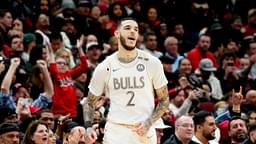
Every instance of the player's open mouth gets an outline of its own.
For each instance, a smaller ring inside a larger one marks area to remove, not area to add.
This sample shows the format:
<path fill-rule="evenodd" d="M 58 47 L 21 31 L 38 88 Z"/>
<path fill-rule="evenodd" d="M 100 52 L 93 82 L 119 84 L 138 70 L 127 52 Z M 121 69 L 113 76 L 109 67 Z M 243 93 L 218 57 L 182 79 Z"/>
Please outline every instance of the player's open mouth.
<path fill-rule="evenodd" d="M 129 40 L 134 40 L 136 39 L 132 37 L 128 37 Z"/>

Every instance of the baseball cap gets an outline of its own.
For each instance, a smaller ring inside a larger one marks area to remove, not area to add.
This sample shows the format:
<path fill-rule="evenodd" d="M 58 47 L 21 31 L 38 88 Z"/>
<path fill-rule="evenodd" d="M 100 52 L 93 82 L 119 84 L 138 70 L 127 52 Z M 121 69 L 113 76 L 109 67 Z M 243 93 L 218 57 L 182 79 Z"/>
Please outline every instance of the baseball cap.
<path fill-rule="evenodd" d="M 250 9 L 248 12 L 248 16 L 250 17 L 256 15 L 256 9 L 254 8 L 255 9 Z"/>
<path fill-rule="evenodd" d="M 1 116 L 0 120 L 2 120 L 8 117 L 9 116 L 14 115 L 12 114 L 16 114 L 16 112 L 12 109 L 6 106 L 1 106 L 0 108 L 0 112 Z"/>
<path fill-rule="evenodd" d="M 20 132 L 20 131 L 17 125 L 12 123 L 4 123 L 0 124 L 0 135 L 10 132 L 11 132 L 15 131 Z"/>
<path fill-rule="evenodd" d="M 36 37 L 35 34 L 31 33 L 26 33 L 25 35 L 24 33 L 23 39 L 23 43 L 27 45 L 28 44 L 33 41 L 36 41 Z"/>
<path fill-rule="evenodd" d="M 78 3 L 78 8 L 79 6 L 83 6 L 90 7 L 91 6 L 91 2 L 88 0 L 79 0 Z"/>
<path fill-rule="evenodd" d="M 65 10 L 66 9 L 75 9 L 76 7 L 73 1 L 74 0 L 63 0 L 62 3 L 61 7 Z"/>
<path fill-rule="evenodd" d="M 216 69 L 213 65 L 213 63 L 210 59 L 206 58 L 205 58 L 201 60 L 199 66 L 200 69 L 204 71 L 216 71 Z"/>
<path fill-rule="evenodd" d="M 154 127 L 156 129 L 162 129 L 169 128 L 172 126 L 165 125 L 161 117 L 160 119 L 155 122 Z"/>
<path fill-rule="evenodd" d="M 90 50 L 90 49 L 95 47 L 96 48 L 100 48 L 98 43 L 96 42 L 90 42 L 86 44 L 86 51 Z"/>

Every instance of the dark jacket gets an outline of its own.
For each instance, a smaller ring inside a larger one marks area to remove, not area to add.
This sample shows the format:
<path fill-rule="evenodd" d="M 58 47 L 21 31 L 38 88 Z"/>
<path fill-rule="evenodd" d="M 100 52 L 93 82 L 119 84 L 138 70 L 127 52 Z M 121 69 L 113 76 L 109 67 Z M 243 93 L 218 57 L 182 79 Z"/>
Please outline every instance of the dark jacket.
<path fill-rule="evenodd" d="M 182 144 L 182 142 L 175 136 L 177 135 L 173 135 L 162 144 Z M 189 144 L 198 144 L 198 143 L 191 140 Z"/>
<path fill-rule="evenodd" d="M 243 144 L 254 144 L 249 138 L 242 143 Z"/>

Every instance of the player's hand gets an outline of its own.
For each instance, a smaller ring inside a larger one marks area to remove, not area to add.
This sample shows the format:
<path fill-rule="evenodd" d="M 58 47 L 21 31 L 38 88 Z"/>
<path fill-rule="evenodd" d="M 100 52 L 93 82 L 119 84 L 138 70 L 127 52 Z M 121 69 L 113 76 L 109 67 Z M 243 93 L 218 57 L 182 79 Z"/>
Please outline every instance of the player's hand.
<path fill-rule="evenodd" d="M 93 144 L 97 139 L 97 134 L 95 130 L 92 128 L 90 127 L 86 129 L 86 133 L 87 131 L 86 136 L 86 140 L 88 143 L 89 144 Z"/>
<path fill-rule="evenodd" d="M 11 64 L 15 66 L 19 66 L 20 62 L 20 58 L 15 57 L 17 58 L 12 58 L 11 60 Z"/>
<path fill-rule="evenodd" d="M 140 136 L 142 136 L 146 135 L 147 131 L 148 133 L 149 127 L 148 129 L 145 123 L 138 123 L 140 124 L 136 126 L 133 130 L 135 132 Z"/>

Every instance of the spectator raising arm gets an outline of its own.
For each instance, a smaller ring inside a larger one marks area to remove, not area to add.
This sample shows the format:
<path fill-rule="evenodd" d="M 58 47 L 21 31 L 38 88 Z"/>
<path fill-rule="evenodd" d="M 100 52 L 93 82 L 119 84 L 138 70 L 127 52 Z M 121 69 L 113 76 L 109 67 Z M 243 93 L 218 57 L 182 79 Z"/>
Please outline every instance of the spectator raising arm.
<path fill-rule="evenodd" d="M 46 62 L 42 60 L 38 60 L 37 63 L 43 75 L 44 81 L 44 95 L 50 98 L 52 97 L 54 92 L 53 85 L 50 75 L 48 71 Z"/>
<path fill-rule="evenodd" d="M 4 78 L 2 83 L 1 88 L 2 93 L 6 94 L 6 95 L 10 94 L 10 88 L 14 74 L 15 74 L 16 70 L 20 63 L 20 58 L 12 58 L 11 60 L 11 64 Z"/>

